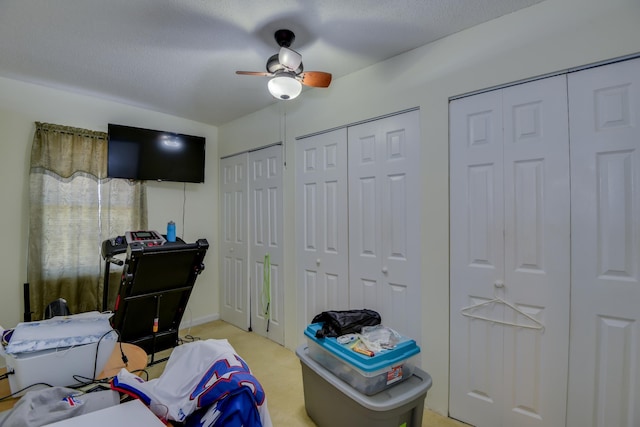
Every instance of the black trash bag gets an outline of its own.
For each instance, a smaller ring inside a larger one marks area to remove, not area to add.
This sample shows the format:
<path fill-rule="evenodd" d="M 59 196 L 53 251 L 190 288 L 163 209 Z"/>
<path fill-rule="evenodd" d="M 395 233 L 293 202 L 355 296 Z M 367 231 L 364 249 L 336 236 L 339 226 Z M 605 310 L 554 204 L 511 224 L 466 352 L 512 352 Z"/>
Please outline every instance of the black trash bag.
<path fill-rule="evenodd" d="M 359 333 L 363 326 L 374 326 L 381 323 L 381 317 L 379 313 L 373 310 L 367 309 L 355 309 L 357 310 L 335 311 L 326 311 L 319 314 L 314 317 L 312 322 L 315 323 L 323 322 L 322 328 L 316 331 L 316 338 L 335 337 L 350 333 Z"/>

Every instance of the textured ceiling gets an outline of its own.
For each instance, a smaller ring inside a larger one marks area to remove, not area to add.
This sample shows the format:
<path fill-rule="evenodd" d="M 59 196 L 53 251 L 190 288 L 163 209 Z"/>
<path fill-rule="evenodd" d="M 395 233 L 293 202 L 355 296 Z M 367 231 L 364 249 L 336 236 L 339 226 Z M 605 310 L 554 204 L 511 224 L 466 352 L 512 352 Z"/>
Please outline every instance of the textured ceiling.
<path fill-rule="evenodd" d="M 285 28 L 295 31 L 296 39 L 291 47 L 303 55 L 304 69 L 331 72 L 334 79 L 456 32 L 534 4 L 542 0 L 316 0 L 4 0 L 0 5 L 0 76 L 96 96 L 218 126 L 277 102 L 266 90 L 268 77 L 236 76 L 235 70 L 265 71 L 266 60 L 279 50 L 272 34 L 278 29 Z"/>

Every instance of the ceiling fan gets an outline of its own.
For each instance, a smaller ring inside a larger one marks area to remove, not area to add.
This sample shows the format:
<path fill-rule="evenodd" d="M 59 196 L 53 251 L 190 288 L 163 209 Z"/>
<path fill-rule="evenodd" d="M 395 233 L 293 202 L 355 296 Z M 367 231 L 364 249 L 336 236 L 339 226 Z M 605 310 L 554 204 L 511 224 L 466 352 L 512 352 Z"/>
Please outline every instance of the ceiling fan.
<path fill-rule="evenodd" d="M 272 55 L 267 61 L 266 66 L 267 72 L 241 71 L 236 71 L 236 74 L 256 76 L 267 76 L 272 77 L 268 83 L 268 88 L 271 94 L 276 98 L 284 100 L 294 99 L 299 95 L 302 89 L 302 85 L 324 88 L 328 87 L 331 81 L 332 76 L 330 73 L 318 71 L 303 71 L 302 56 L 297 52 L 289 48 L 295 38 L 294 32 L 286 29 L 280 29 L 275 32 L 274 37 L 280 48 L 279 53 Z"/>

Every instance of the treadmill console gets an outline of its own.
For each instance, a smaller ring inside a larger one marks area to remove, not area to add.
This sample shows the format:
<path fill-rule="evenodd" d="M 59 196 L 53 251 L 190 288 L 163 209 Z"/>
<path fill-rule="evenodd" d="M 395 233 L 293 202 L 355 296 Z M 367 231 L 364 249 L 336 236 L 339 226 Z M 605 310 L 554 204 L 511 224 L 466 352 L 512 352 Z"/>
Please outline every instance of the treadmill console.
<path fill-rule="evenodd" d="M 126 243 L 129 244 L 135 242 L 143 244 L 145 246 L 159 246 L 164 244 L 166 240 L 159 232 L 152 230 L 147 231 L 128 231 L 125 233 Z"/>

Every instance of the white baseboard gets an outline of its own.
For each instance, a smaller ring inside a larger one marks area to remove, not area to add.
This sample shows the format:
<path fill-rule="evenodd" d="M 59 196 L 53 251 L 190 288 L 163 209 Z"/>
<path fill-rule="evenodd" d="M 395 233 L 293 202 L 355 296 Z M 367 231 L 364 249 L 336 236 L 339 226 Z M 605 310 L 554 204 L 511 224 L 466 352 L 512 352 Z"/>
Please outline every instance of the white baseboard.
<path fill-rule="evenodd" d="M 187 319 L 188 316 L 183 317 L 182 321 L 180 325 L 180 330 L 187 329 L 191 327 L 215 321 L 220 319 L 219 313 L 215 313 L 197 318 L 191 318 Z"/>

